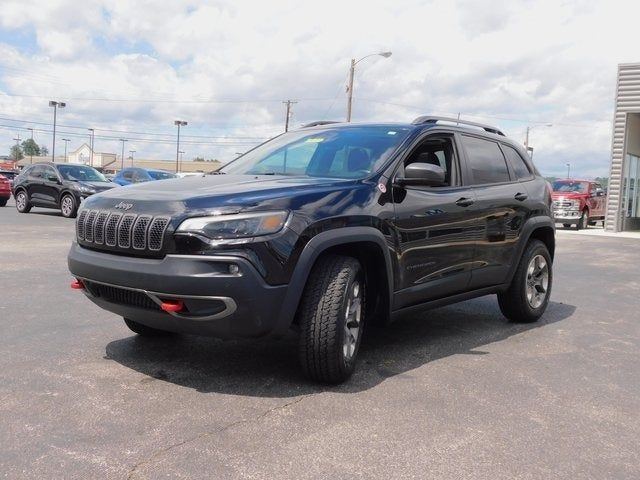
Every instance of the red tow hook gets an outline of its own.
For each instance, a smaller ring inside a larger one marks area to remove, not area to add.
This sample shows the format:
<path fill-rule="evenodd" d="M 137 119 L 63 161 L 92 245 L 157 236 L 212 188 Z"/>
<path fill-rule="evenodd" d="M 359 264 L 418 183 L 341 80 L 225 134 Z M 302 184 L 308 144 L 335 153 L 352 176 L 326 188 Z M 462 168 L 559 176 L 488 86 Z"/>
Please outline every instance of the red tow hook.
<path fill-rule="evenodd" d="M 163 311 L 170 312 L 178 312 L 184 309 L 184 305 L 183 301 L 179 300 L 163 300 L 160 306 Z"/>
<path fill-rule="evenodd" d="M 78 280 L 74 280 L 70 285 L 71 288 L 74 289 L 81 290 L 85 288 L 85 286 L 82 281 Z"/>

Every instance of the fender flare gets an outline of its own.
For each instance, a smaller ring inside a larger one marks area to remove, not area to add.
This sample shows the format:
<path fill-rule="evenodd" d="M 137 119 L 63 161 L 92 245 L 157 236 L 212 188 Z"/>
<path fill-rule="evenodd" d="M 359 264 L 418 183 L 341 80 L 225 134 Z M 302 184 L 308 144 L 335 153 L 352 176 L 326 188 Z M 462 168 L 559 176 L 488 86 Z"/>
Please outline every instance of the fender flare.
<path fill-rule="evenodd" d="M 517 262 L 512 262 L 507 278 L 506 285 L 510 284 L 516 271 L 525 248 L 529 241 L 533 232 L 537 229 L 542 228 L 550 228 L 554 233 L 554 248 L 555 246 L 555 224 L 551 218 L 543 216 L 539 216 L 537 217 L 533 217 L 528 219 L 523 227 L 519 242 L 517 246 L 516 253 Z M 550 252 L 553 258 L 553 252 Z"/>
<path fill-rule="evenodd" d="M 372 227 L 344 227 L 323 232 L 313 237 L 305 246 L 299 257 L 288 286 L 287 292 L 281 307 L 275 332 L 282 334 L 289 328 L 293 321 L 308 278 L 312 268 L 319 256 L 329 248 L 359 242 L 372 242 L 379 246 L 385 260 L 389 298 L 391 300 L 393 292 L 393 275 L 391 259 L 386 239 L 380 231 Z"/>

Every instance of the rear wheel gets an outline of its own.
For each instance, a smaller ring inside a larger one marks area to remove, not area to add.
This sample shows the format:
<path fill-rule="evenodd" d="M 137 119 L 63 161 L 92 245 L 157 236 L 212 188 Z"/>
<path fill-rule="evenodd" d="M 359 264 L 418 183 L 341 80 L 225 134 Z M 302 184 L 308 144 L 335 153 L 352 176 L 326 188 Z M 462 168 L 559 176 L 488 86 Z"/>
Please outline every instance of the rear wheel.
<path fill-rule="evenodd" d="M 526 323 L 534 322 L 540 318 L 546 309 L 548 304 L 552 285 L 552 261 L 546 245 L 538 240 L 532 240 L 527 246 L 519 263 L 511 284 L 505 292 L 498 294 L 499 305 L 502 312 L 510 321 Z"/>
<path fill-rule="evenodd" d="M 365 287 L 363 271 L 359 262 L 351 257 L 336 255 L 328 255 L 319 259 L 312 271 L 306 284 L 298 315 L 300 327 L 299 356 L 302 368 L 307 376 L 317 381 L 329 383 L 340 383 L 349 378 L 353 373 L 362 335 L 365 309 Z"/>
<path fill-rule="evenodd" d="M 18 212 L 23 213 L 28 213 L 32 207 L 27 193 L 23 190 L 19 190 L 15 196 L 16 204 L 16 208 Z"/>
<path fill-rule="evenodd" d="M 168 335 L 170 332 L 153 328 L 131 320 L 124 318 L 125 323 L 130 330 L 139 335 L 152 337 L 153 336 L 161 336 Z"/>
<path fill-rule="evenodd" d="M 76 200 L 73 195 L 69 194 L 65 194 L 61 200 L 60 206 L 63 217 L 68 218 L 75 218 L 77 211 L 77 204 Z"/>
<path fill-rule="evenodd" d="M 4 199 L 0 199 L 0 207 L 2 207 L 6 206 L 8 199 L 2 198 Z"/>

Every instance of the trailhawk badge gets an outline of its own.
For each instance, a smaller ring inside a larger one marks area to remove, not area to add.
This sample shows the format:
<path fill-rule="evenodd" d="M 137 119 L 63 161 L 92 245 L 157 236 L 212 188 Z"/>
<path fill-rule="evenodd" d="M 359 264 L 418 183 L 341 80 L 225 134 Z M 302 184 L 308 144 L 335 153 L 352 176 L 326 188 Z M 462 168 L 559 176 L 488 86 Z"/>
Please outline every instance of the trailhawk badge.
<path fill-rule="evenodd" d="M 121 202 L 115 205 L 116 210 L 117 209 L 121 209 L 127 211 L 133 207 L 134 205 L 131 203 L 127 203 Z"/>

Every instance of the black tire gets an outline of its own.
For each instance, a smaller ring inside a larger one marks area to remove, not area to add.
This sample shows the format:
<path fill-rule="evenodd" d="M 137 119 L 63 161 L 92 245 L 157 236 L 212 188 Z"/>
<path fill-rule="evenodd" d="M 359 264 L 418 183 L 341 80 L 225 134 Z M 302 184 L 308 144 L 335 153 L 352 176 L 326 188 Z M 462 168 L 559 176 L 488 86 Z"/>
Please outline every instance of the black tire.
<path fill-rule="evenodd" d="M 589 221 L 588 224 L 590 226 L 595 226 L 597 225 L 597 221 Z"/>
<path fill-rule="evenodd" d="M 586 210 L 583 210 L 581 216 L 579 220 L 576 224 L 575 226 L 575 230 L 578 231 L 582 229 L 587 229 L 588 227 L 589 222 L 588 215 L 588 210 L 584 209 Z"/>
<path fill-rule="evenodd" d="M 316 381 L 335 384 L 347 380 L 352 374 L 354 370 L 364 324 L 366 289 L 363 272 L 360 263 L 352 257 L 336 255 L 327 255 L 320 258 L 314 266 L 305 287 L 298 314 L 300 328 L 299 347 L 299 357 L 302 368 L 306 375 Z M 348 309 L 356 314 L 348 323 L 347 318 Z M 351 299 L 358 296 L 358 301 Z"/>
<path fill-rule="evenodd" d="M 551 292 L 553 276 L 552 271 L 552 261 L 546 245 L 538 240 L 531 240 L 525 249 L 517 268 L 510 286 L 506 291 L 498 294 L 499 305 L 503 315 L 513 322 L 524 323 L 529 323 L 537 321 L 543 314 L 547 307 Z M 548 280 L 542 303 L 537 306 L 532 306 L 527 296 L 527 289 L 531 278 L 528 271 L 532 260 L 539 256 L 543 257 L 546 262 L 548 274 Z"/>
<path fill-rule="evenodd" d="M 563 227 L 566 228 L 570 228 L 571 226 L 571 224 L 565 224 L 567 223 L 563 224 Z"/>
<path fill-rule="evenodd" d="M 25 190 L 19 190 L 15 195 L 16 204 L 16 208 L 18 212 L 23 213 L 29 213 L 32 207 L 28 194 Z"/>
<path fill-rule="evenodd" d="M 6 206 L 8 199 L 2 198 L 4 199 L 0 199 L 0 207 L 2 207 Z"/>
<path fill-rule="evenodd" d="M 149 337 L 160 336 L 167 336 L 170 332 L 153 328 L 131 320 L 124 318 L 123 320 L 129 329 L 135 333 L 141 336 Z"/>
<path fill-rule="evenodd" d="M 72 194 L 67 193 L 62 196 L 60 200 L 60 205 L 62 216 L 66 218 L 75 218 L 77 214 L 78 207 L 78 203 L 75 198 Z"/>

